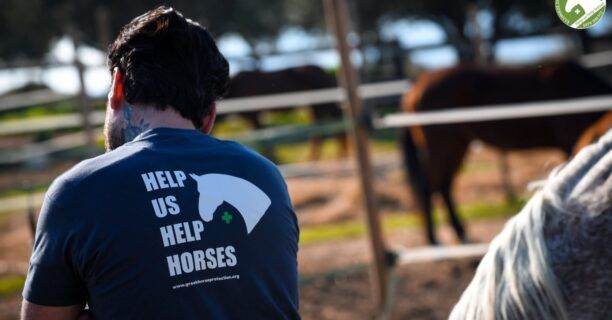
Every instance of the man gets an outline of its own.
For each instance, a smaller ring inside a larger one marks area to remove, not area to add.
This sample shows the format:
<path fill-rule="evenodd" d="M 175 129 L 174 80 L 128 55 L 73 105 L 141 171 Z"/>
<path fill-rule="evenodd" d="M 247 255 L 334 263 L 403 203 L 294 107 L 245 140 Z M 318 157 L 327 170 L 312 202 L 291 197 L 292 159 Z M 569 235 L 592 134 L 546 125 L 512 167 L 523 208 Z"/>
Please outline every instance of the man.
<path fill-rule="evenodd" d="M 209 136 L 216 114 L 214 101 L 225 91 L 228 81 L 228 64 L 205 29 L 171 8 L 160 7 L 136 18 L 124 27 L 109 51 L 109 65 L 112 75 L 105 125 L 107 153 L 79 164 L 55 180 L 47 193 L 40 217 L 35 244 L 24 292 L 22 315 L 23 319 L 76 319 L 87 303 L 91 317 L 100 319 L 298 319 L 297 246 L 299 231 L 283 179 L 273 164 L 237 143 L 217 140 Z"/>

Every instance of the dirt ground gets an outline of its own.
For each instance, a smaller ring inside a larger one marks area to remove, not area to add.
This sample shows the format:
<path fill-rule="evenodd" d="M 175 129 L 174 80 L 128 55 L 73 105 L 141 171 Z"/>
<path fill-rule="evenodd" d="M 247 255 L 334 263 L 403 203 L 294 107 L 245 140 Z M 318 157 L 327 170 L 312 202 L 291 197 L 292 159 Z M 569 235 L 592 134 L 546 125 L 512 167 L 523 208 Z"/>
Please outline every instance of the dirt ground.
<path fill-rule="evenodd" d="M 301 313 L 304 319 L 371 319 L 372 303 L 366 265 L 369 260 L 368 245 L 365 238 L 350 238 L 300 246 L 298 259 L 301 277 Z M 396 270 L 396 297 L 392 309 L 392 319 L 444 319 L 473 275 L 479 259 L 458 260 L 400 266 Z M 359 221 L 361 198 L 356 178 L 350 174 L 326 175 L 288 179 L 289 190 L 302 228 L 348 220 Z M 455 184 L 455 194 L 459 203 L 497 203 L 505 198 L 498 168 L 499 156 L 492 150 L 475 144 L 472 149 L 464 167 Z M 376 189 L 383 214 L 396 214 L 413 210 L 414 206 L 404 181 L 404 174 L 399 165 L 399 158 L 395 153 L 375 156 L 375 162 L 380 165 L 376 172 Z M 0 217 L 0 277 L 22 272 L 30 254 L 30 233 L 23 214 Z M 526 151 L 509 153 L 510 179 L 517 194 L 525 194 L 526 186 L 532 181 L 545 178 L 549 171 L 564 160 L 561 154 L 553 151 Z M 62 162 L 44 170 L 32 168 L 29 173 L 0 172 L 0 190 L 26 179 L 35 184 L 45 183 L 71 165 Z M 505 220 L 497 218 L 470 222 L 467 227 L 472 242 L 489 242 L 503 227 Z M 390 248 L 407 248 L 425 245 L 421 230 L 413 228 L 396 230 L 386 234 L 386 241 Z M 0 319 L 17 319 L 20 297 L 18 293 L 10 293 L 0 297 Z M 457 241 L 448 226 L 439 226 L 438 233 L 443 243 L 453 245 Z M 325 167 L 350 168 L 350 162 L 342 161 L 335 163 L 323 163 L 316 166 Z"/>
<path fill-rule="evenodd" d="M 300 225 L 307 226 L 358 218 L 362 202 L 358 181 L 355 175 L 346 174 L 346 171 L 350 172 L 352 162 L 340 161 L 318 165 L 324 174 L 314 177 L 288 178 L 287 182 L 293 204 L 299 216 Z M 459 204 L 482 203 L 498 203 L 507 199 L 500 170 L 500 154 L 494 150 L 479 144 L 473 144 L 462 169 L 455 181 L 453 191 L 455 199 Z M 373 162 L 375 166 L 375 189 L 381 211 L 388 213 L 415 211 L 414 202 L 405 181 L 405 173 L 401 165 L 399 154 L 389 153 L 375 156 Z M 546 178 L 549 172 L 564 161 L 563 153 L 553 150 L 532 150 L 530 151 L 511 152 L 506 155 L 509 169 L 508 178 L 515 195 L 520 197 L 528 194 L 527 187 L 532 182 Z M 332 174 L 343 169 L 345 174 Z"/>
<path fill-rule="evenodd" d="M 367 243 L 364 237 L 302 246 L 300 250 L 298 260 L 302 281 L 300 286 L 301 304 L 300 308 L 303 319 L 370 319 L 373 307 L 366 265 L 370 257 Z M 397 285 L 395 302 L 392 308 L 392 319 L 445 319 L 454 304 L 473 275 L 479 259 L 465 259 L 459 260 L 417 264 L 397 267 L 396 272 Z M 11 263 L 1 268 L 4 275 L 22 272 L 29 255 L 29 232 L 24 224 L 15 221 L 12 232 L 4 233 L 0 240 L 1 261 Z M 499 232 L 505 223 L 504 219 L 476 221 L 469 225 L 469 231 L 475 242 L 489 241 Z M 387 241 L 393 248 L 402 248 L 420 246 L 423 242 L 420 231 L 413 229 L 395 231 L 387 235 Z M 18 319 L 20 296 L 17 292 L 0 297 L 0 320 Z M 442 226 L 439 231 L 441 239 L 447 243 L 455 241 L 452 231 L 446 226 Z"/>
<path fill-rule="evenodd" d="M 371 319 L 373 308 L 366 264 L 369 258 L 368 244 L 365 239 L 351 239 L 333 242 L 300 247 L 299 263 L 300 272 L 304 280 L 301 286 L 301 314 L 304 319 Z M 446 319 L 450 311 L 473 276 L 480 259 L 463 259 L 399 266 L 395 267 L 396 291 L 395 298 L 391 308 L 392 319 Z M 468 230 L 474 242 L 489 242 L 503 227 L 506 219 L 491 219 L 471 223 Z M 388 233 L 386 239 L 391 248 L 408 248 L 423 245 L 423 238 L 419 230 L 407 229 Z M 447 226 L 441 226 L 439 230 L 440 238 L 447 243 L 455 241 L 453 231 Z"/>
<path fill-rule="evenodd" d="M 478 263 L 478 259 L 464 259 L 450 262 L 438 262 L 398 268 L 394 277 L 396 282 L 394 302 L 391 308 L 391 319 L 446 319 L 450 311 L 460 295 L 471 279 Z M 371 319 L 372 305 L 367 277 L 367 270 L 361 269 L 329 277 L 321 277 L 301 286 L 301 314 L 304 319 Z"/>

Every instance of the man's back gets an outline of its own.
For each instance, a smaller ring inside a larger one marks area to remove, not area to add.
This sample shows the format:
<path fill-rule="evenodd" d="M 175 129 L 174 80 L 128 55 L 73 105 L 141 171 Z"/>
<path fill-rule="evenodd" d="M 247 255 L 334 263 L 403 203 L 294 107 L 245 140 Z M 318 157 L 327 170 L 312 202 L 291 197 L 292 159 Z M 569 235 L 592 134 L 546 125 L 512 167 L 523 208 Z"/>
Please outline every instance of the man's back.
<path fill-rule="evenodd" d="M 193 130 L 158 128 L 143 133 L 132 142 L 104 155 L 82 163 L 58 179 L 48 193 L 41 215 L 36 243 L 24 296 L 30 302 L 43 305 L 66 305 L 87 302 L 97 319 L 133 319 L 246 318 L 255 319 L 298 318 L 297 258 L 298 227 L 283 180 L 276 168 L 268 161 L 236 143 L 221 141 Z"/>

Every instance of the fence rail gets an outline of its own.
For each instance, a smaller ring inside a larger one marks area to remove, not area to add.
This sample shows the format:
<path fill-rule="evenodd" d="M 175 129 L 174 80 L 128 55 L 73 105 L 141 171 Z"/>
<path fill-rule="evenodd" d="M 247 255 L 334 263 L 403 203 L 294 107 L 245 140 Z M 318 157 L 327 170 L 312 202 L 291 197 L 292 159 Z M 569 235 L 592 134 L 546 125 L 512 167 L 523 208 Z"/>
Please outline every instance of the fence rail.
<path fill-rule="evenodd" d="M 371 120 L 375 129 L 386 129 L 404 127 L 416 125 L 431 125 L 487 121 L 537 117 L 585 113 L 612 110 L 612 95 L 603 95 L 582 98 L 524 103 L 481 106 L 473 108 L 462 108 L 425 112 L 403 113 L 396 113 Z M 256 143 L 261 141 L 288 142 L 303 140 L 315 134 L 326 135 L 342 131 L 346 128 L 347 123 L 341 122 L 334 122 L 305 126 L 286 126 L 275 128 L 267 128 L 236 139 L 244 143 Z M 0 135 L 8 135 L 32 133 L 47 130 L 55 130 L 75 128 L 80 126 L 82 121 L 79 114 L 63 115 L 31 119 L 7 121 L 0 126 Z M 76 133 L 68 136 L 55 138 L 6 153 L 0 157 L 0 164 L 8 164 L 15 163 L 38 156 L 44 156 L 56 152 L 76 148 L 85 145 L 86 141 L 76 136 L 81 133 Z M 394 82 L 362 86 L 361 91 L 362 97 L 372 98 L 384 96 L 397 92 L 403 86 L 407 86 L 407 82 Z M 296 93 L 273 97 L 260 97 L 252 99 L 263 99 L 249 102 L 244 99 L 245 104 L 240 111 L 248 110 L 266 100 L 278 99 L 273 105 L 277 106 L 286 102 L 288 97 L 300 95 L 304 93 Z M 95 111 L 90 116 L 90 122 L 95 125 L 101 125 L 104 121 L 104 111 Z M 234 100 L 223 101 L 235 103 L 238 109 L 240 105 Z"/>
<path fill-rule="evenodd" d="M 600 52 L 592 53 L 583 55 L 578 58 L 578 62 L 583 66 L 587 68 L 597 68 L 612 65 L 612 51 L 604 51 Z"/>
<path fill-rule="evenodd" d="M 224 114 L 270 110 L 316 104 L 343 102 L 345 96 L 340 88 L 328 88 L 330 89 L 311 90 L 280 94 L 256 96 L 223 100 L 218 103 L 218 114 Z M 71 115 L 54 116 L 17 122 L 10 121 L 0 122 L 0 135 L 23 134 L 46 130 L 58 130 L 78 127 L 81 123 L 74 120 L 81 116 Z M 0 98 L 0 112 L 24 108 L 31 105 L 52 103 L 76 98 L 73 96 L 57 94 L 46 90 L 41 90 L 30 94 L 14 94 Z M 378 121 L 377 125 L 390 126 L 402 123 L 419 124 L 423 125 L 443 123 L 447 119 L 452 122 L 456 119 L 467 119 L 466 115 L 458 115 L 468 111 L 453 108 L 456 114 L 447 114 L 441 113 L 437 115 L 395 115 L 386 117 Z M 362 99 L 370 99 L 401 95 L 411 87 L 411 82 L 407 80 L 397 80 L 368 84 L 364 84 L 359 87 L 359 94 Z M 581 56 L 577 60 L 585 67 L 592 68 L 612 65 L 612 51 L 605 51 Z M 103 118 L 99 112 L 93 112 L 90 119 L 92 124 L 99 125 L 103 123 Z M 478 120 L 480 110 L 469 114 Z M 500 112 L 506 112 L 500 110 L 500 106 L 494 106 Z M 527 112 L 524 116 L 532 116 Z M 572 113 L 562 111 L 562 114 Z M 525 117 L 521 115 L 515 117 Z"/>
<path fill-rule="evenodd" d="M 9 165 L 27 162 L 58 152 L 74 149 L 85 146 L 87 142 L 86 136 L 81 132 L 76 132 L 51 138 L 42 142 L 31 143 L 15 150 L 11 150 L 0 154 L 0 165 Z M 98 136 L 102 134 L 102 130 L 97 128 L 94 132 L 95 136 Z"/>
<path fill-rule="evenodd" d="M 238 98 L 219 101 L 217 108 L 219 114 L 225 114 L 255 111 L 260 111 L 322 103 L 339 102 L 344 99 L 341 89 L 337 88 L 303 91 L 284 94 L 265 95 L 246 98 Z M 0 135 L 11 135 L 26 134 L 50 130 L 60 130 L 76 128 L 82 125 L 82 115 L 77 113 L 63 115 L 47 116 L 38 118 L 6 121 L 0 122 Z M 406 80 L 398 80 L 364 85 L 360 86 L 360 96 L 364 99 L 370 99 L 403 94 L 410 86 L 410 82 Z M 101 125 L 104 121 L 104 111 L 91 112 L 89 121 L 94 125 Z"/>
<path fill-rule="evenodd" d="M 0 97 L 0 113 L 21 109 L 25 109 L 36 105 L 57 103 L 58 102 L 71 100 L 76 98 L 76 96 L 57 93 L 48 89 L 42 89 L 28 92 L 18 93 L 14 93 Z"/>
<path fill-rule="evenodd" d="M 407 113 L 409 112 L 391 114 L 379 119 L 374 119 L 374 127 L 378 129 L 384 129 L 420 125 L 450 124 L 457 123 L 476 122 L 487 121 L 562 115 L 612 110 L 612 95 L 604 95 L 581 98 L 510 104 L 488 105 L 470 108 L 463 107 L 436 111 Z"/>
<path fill-rule="evenodd" d="M 475 244 L 465 244 L 457 246 L 421 247 L 423 248 L 412 248 L 408 250 L 404 249 L 395 251 L 398 255 L 398 265 L 404 265 L 425 262 L 431 262 L 451 259 L 468 258 L 484 256 L 483 255 L 487 252 L 489 245 L 488 243 L 477 243 Z"/>
<path fill-rule="evenodd" d="M 384 129 L 418 125 L 429 125 L 549 116 L 612 110 L 612 95 L 573 99 L 537 102 L 482 106 L 470 108 L 457 108 L 427 112 L 405 113 L 396 113 L 373 119 L 372 123 L 375 129 Z M 218 113 L 223 114 L 270 110 L 314 104 L 342 102 L 345 98 L 341 88 L 324 89 L 223 100 L 218 103 Z M 30 134 L 42 131 L 73 129 L 82 126 L 83 119 L 80 113 L 68 114 L 21 120 L 0 121 L 0 136 L 26 134 Z M 263 141 L 287 142 L 305 139 L 321 130 L 328 134 L 344 130 L 347 124 L 329 123 L 309 126 L 291 126 L 276 128 L 267 128 L 237 139 L 247 143 Z M 86 142 L 75 134 L 59 137 L 7 152 L 0 159 L 0 164 L 14 163 L 37 156 L 44 156 L 56 152 L 84 146 Z M 31 94 L 15 94 L 0 98 L 0 112 L 24 108 L 29 104 L 43 104 L 75 99 L 71 96 L 51 93 L 47 90 L 41 90 Z M 401 95 L 411 87 L 411 82 L 403 80 L 364 84 L 359 87 L 358 93 L 362 99 L 370 99 Z M 587 67 L 599 67 L 612 64 L 612 55 L 609 51 L 580 56 L 579 62 Z M 90 114 L 89 120 L 92 125 L 99 126 L 104 123 L 104 111 L 95 111 Z"/>
<path fill-rule="evenodd" d="M 4 121 L 0 123 L 0 136 L 9 135 L 29 134 L 42 131 L 61 130 L 81 127 L 83 122 L 81 113 L 73 113 L 71 114 L 48 116 L 26 119 Z M 104 111 L 97 111 L 90 114 L 90 122 L 94 125 L 100 125 L 104 123 L 105 113 Z"/>
<path fill-rule="evenodd" d="M 341 88 L 330 88 L 328 89 L 312 90 L 289 93 L 246 97 L 223 100 L 218 103 L 218 113 L 222 114 L 270 110 L 295 106 L 300 106 L 316 104 L 342 102 L 345 98 Z M 364 84 L 359 87 L 359 94 L 362 99 L 370 99 L 404 94 L 410 88 L 411 84 L 409 80 L 397 80 L 378 83 L 368 84 Z"/>

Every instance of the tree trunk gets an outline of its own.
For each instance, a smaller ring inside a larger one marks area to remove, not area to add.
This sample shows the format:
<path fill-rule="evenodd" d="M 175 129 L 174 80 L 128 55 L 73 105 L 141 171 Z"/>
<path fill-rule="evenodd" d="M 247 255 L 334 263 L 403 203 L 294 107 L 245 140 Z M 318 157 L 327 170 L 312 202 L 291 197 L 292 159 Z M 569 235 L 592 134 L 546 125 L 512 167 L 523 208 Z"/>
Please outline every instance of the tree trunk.
<path fill-rule="evenodd" d="M 445 32 L 447 36 L 449 43 L 454 46 L 457 51 L 458 57 L 460 63 L 470 63 L 474 61 L 474 50 L 469 41 L 466 37 L 463 31 L 465 24 L 465 19 L 458 21 L 455 19 L 451 19 L 447 17 L 438 17 L 438 21 L 441 26 Z"/>

